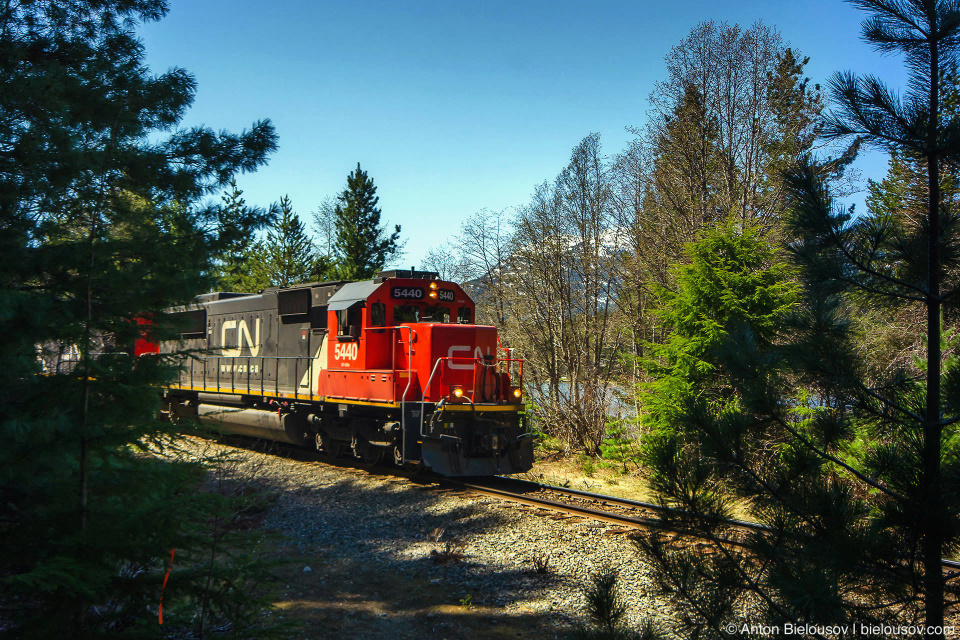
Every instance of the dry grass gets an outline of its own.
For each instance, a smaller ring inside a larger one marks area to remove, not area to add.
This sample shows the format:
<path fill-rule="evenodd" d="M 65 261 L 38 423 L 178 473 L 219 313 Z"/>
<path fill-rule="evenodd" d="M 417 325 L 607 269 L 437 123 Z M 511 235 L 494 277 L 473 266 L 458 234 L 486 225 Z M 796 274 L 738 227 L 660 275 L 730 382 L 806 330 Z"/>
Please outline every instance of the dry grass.
<path fill-rule="evenodd" d="M 546 460 L 538 460 L 531 471 L 517 476 L 526 479 L 546 484 L 641 501 L 655 501 L 655 496 L 650 490 L 644 478 L 636 472 L 622 474 L 618 470 L 597 465 L 589 475 L 585 473 L 581 461 L 574 457 L 559 458 L 554 455 Z"/>

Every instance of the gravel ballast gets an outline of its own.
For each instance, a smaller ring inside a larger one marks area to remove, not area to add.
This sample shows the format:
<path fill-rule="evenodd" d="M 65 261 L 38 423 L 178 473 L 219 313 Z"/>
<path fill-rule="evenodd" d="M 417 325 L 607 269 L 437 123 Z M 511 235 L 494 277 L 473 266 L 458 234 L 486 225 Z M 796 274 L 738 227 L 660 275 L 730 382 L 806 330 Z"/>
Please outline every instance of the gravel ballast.
<path fill-rule="evenodd" d="M 631 541 L 610 525 L 566 517 L 486 497 L 442 489 L 364 470 L 284 457 L 192 438 L 184 445 L 195 455 L 208 455 L 214 451 L 232 451 L 231 475 L 278 494 L 263 523 L 289 541 L 286 553 L 297 561 L 289 570 L 288 601 L 282 605 L 292 616 L 309 609 L 308 637 L 359 637 L 423 638 L 426 632 L 437 637 L 529 637 L 527 629 L 540 626 L 546 637 L 562 637 L 564 630 L 585 621 L 583 590 L 591 574 L 609 566 L 619 570 L 621 592 L 628 606 L 628 623 L 635 627 L 644 617 L 663 621 L 664 603 L 651 593 L 651 576 Z M 547 572 L 536 572 L 537 562 L 547 562 Z"/>

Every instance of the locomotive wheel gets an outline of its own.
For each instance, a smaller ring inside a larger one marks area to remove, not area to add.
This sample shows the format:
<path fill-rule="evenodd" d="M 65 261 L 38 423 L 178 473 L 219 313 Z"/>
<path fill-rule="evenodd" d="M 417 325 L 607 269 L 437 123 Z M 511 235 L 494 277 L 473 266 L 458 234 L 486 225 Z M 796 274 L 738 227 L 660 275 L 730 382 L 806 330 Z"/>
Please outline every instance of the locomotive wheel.
<path fill-rule="evenodd" d="M 386 449 L 383 447 L 371 445 L 361 437 L 355 437 L 352 446 L 354 454 L 356 457 L 366 464 L 373 466 L 381 463 L 385 456 Z"/>
<path fill-rule="evenodd" d="M 372 466 L 381 464 L 386 456 L 385 455 L 386 451 L 384 447 L 368 445 L 365 454 L 361 457 L 364 463 Z"/>
<path fill-rule="evenodd" d="M 392 455 L 395 466 L 400 467 L 406 470 L 416 472 L 421 471 L 424 467 L 422 460 L 418 461 L 413 461 L 409 460 L 404 464 L 402 460 L 402 450 L 400 445 L 395 445 L 392 449 Z"/>
<path fill-rule="evenodd" d="M 333 457 L 339 457 L 343 454 L 346 444 L 340 441 L 334 440 L 328 436 L 323 432 L 318 432 L 315 437 L 315 442 L 317 450 L 321 450 Z"/>

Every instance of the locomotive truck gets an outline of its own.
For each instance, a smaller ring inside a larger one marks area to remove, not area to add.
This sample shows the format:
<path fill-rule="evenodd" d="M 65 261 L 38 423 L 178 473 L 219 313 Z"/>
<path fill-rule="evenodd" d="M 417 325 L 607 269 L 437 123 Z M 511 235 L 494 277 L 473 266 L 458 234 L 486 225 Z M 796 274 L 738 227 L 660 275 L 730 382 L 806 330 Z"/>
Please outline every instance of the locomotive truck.
<path fill-rule="evenodd" d="M 138 351 L 181 354 L 182 364 L 178 380 L 163 392 L 167 409 L 173 415 L 194 417 L 228 432 L 315 447 L 334 455 L 351 454 L 373 465 L 389 458 L 398 465 L 424 466 L 447 476 L 472 476 L 522 472 L 531 469 L 533 458 L 532 440 L 524 410 L 522 387 L 523 362 L 501 348 L 495 327 L 474 324 L 476 304 L 458 284 L 439 280 L 438 273 L 396 270 L 381 273 L 372 280 L 356 282 L 325 282 L 267 289 L 257 294 L 213 293 L 200 296 L 194 305 L 170 310 L 178 316 L 182 340 L 138 347 Z"/>

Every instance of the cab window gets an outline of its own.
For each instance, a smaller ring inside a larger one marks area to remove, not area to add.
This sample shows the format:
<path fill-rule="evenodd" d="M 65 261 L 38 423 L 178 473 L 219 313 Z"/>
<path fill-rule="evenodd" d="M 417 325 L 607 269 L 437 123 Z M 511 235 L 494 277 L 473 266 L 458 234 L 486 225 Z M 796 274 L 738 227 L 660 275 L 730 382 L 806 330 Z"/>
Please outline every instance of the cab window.
<path fill-rule="evenodd" d="M 393 311 L 393 316 L 394 324 L 413 323 L 419 322 L 420 314 L 420 308 L 415 305 L 395 305 Z"/>
<path fill-rule="evenodd" d="M 463 306 L 458 309 L 458 323 L 463 324 L 472 324 L 472 316 L 470 307 Z"/>
<path fill-rule="evenodd" d="M 360 335 L 361 329 L 361 312 L 363 304 L 362 302 L 353 305 L 346 309 L 336 311 L 338 327 L 338 339 L 343 340 L 357 339 Z"/>
<path fill-rule="evenodd" d="M 428 322 L 445 323 L 449 323 L 451 316 L 449 307 L 437 306 L 427 306 L 424 311 L 423 317 L 423 321 Z"/>
<path fill-rule="evenodd" d="M 386 304 L 379 302 L 375 302 L 370 305 L 369 322 L 371 327 L 386 327 Z M 384 329 L 377 328 L 373 328 L 372 333 L 384 333 Z"/>
<path fill-rule="evenodd" d="M 371 321 L 370 319 L 371 326 L 382 327 L 386 325 L 386 304 L 377 302 L 379 303 L 373 303 L 371 307 Z"/>

